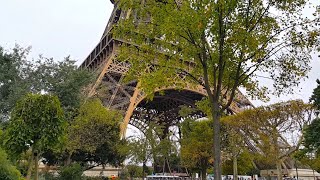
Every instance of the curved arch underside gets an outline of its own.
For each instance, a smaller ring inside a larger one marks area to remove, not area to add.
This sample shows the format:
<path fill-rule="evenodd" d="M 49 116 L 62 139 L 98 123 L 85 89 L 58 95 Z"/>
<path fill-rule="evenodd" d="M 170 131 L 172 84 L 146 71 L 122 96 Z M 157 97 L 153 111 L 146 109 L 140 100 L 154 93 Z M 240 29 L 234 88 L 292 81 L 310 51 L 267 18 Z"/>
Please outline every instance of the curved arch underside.
<path fill-rule="evenodd" d="M 130 64 L 126 62 L 121 62 L 116 60 L 117 52 L 117 48 L 120 44 L 125 43 L 120 40 L 113 37 L 111 32 L 113 25 L 117 23 L 119 19 L 128 17 L 131 13 L 129 12 L 122 11 L 115 6 L 101 39 L 81 65 L 80 68 L 88 69 L 96 72 L 98 76 L 96 81 L 91 88 L 88 97 L 96 96 L 100 98 L 106 108 L 115 109 L 123 112 L 124 118 L 121 128 L 121 133 L 124 138 L 127 127 L 129 123 L 141 130 L 143 132 L 148 127 L 148 123 L 152 121 L 159 123 L 163 123 L 169 126 L 177 124 L 181 119 L 178 113 L 182 104 L 190 107 L 194 107 L 196 101 L 200 100 L 207 95 L 202 86 L 192 87 L 185 87 L 185 90 L 174 90 L 174 87 L 161 89 L 166 93 L 163 95 L 156 93 L 152 101 L 146 99 L 145 95 L 139 88 L 139 83 L 134 80 L 130 82 L 123 82 L 124 77 L 130 68 Z M 248 99 L 239 91 L 238 91 L 229 109 L 229 113 L 235 113 L 239 112 L 245 108 L 252 105 Z M 258 152 L 254 143 L 252 144 L 249 138 L 246 143 L 253 152 Z M 194 118 L 200 118 L 206 115 L 200 112 L 194 112 L 191 116 Z M 177 79 L 182 78 L 182 77 L 177 74 Z M 110 1 L 114 4 L 114 0 Z"/>
<path fill-rule="evenodd" d="M 168 128 L 168 127 L 173 126 L 180 122 L 182 118 L 179 113 L 181 106 L 185 106 L 195 108 L 195 103 L 201 100 L 204 96 L 198 93 L 187 90 L 183 90 L 179 91 L 170 89 L 165 91 L 162 96 L 158 91 L 152 100 L 144 99 L 136 106 L 128 123 L 140 129 L 143 133 L 148 127 L 148 123 L 152 122 L 163 125 Z M 196 111 L 191 114 L 192 118 L 200 118 L 206 115 L 200 111 Z"/>

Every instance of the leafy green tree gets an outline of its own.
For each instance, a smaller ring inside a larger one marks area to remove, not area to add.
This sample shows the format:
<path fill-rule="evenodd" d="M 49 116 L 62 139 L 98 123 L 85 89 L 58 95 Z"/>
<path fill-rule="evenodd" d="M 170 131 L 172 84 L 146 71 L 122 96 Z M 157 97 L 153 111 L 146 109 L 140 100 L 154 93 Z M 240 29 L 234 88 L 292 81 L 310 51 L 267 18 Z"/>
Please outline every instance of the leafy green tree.
<path fill-rule="evenodd" d="M 94 165 L 104 165 L 109 164 L 113 165 L 118 166 L 122 163 L 121 159 L 123 159 L 119 151 L 119 146 L 121 145 L 120 136 L 120 121 L 123 117 L 116 111 L 109 110 L 104 107 L 99 99 L 90 99 L 84 104 L 80 107 L 78 116 L 76 116 L 74 120 L 71 124 L 67 131 L 67 140 L 66 147 L 72 156 L 69 157 L 74 159 L 72 160 L 80 161 L 91 164 L 93 162 L 98 163 Z M 92 168 L 93 166 L 89 166 Z"/>
<path fill-rule="evenodd" d="M 16 168 L 16 167 L 12 165 L 10 161 L 7 159 L 7 155 L 4 150 L 3 151 L 0 147 L 0 179 L 3 180 L 22 180 L 21 174 L 20 173 Z"/>
<path fill-rule="evenodd" d="M 320 80 L 318 79 L 316 80 L 317 86 L 313 91 L 313 93 L 310 99 L 311 103 L 315 106 L 316 109 L 320 110 Z"/>
<path fill-rule="evenodd" d="M 238 174 L 245 175 L 253 175 L 251 174 L 255 169 L 253 163 L 254 158 L 251 153 L 247 150 L 243 150 L 237 157 L 237 170 Z M 233 174 L 234 172 L 234 160 L 230 159 L 226 161 L 222 164 L 223 174 Z"/>
<path fill-rule="evenodd" d="M 228 170 L 228 174 L 233 174 L 233 179 L 238 179 L 238 162 L 241 157 L 246 150 L 246 147 L 245 140 L 242 134 L 240 129 L 238 129 L 231 127 L 226 124 L 222 124 L 224 125 L 222 129 L 223 134 L 222 134 L 224 138 L 222 138 L 222 148 L 224 152 L 226 161 L 228 167 L 232 167 L 233 169 L 233 173 L 231 173 Z M 230 166 L 228 166 L 230 161 L 234 163 Z M 240 168 L 245 166 L 247 165 L 240 164 Z M 223 170 L 225 170 L 225 165 L 223 162 Z M 250 161 L 248 165 L 253 165 Z"/>
<path fill-rule="evenodd" d="M 26 58 L 31 48 L 24 49 L 16 45 L 11 52 L 9 52 L 0 47 L 0 121 L 8 120 L 10 112 L 15 105 L 15 103 L 27 93 L 31 90 L 33 80 L 32 75 L 28 72 L 32 71 L 32 64 Z"/>
<path fill-rule="evenodd" d="M 318 172 L 320 171 L 320 157 L 319 153 L 311 153 L 307 151 L 304 149 L 302 149 L 293 154 L 293 157 L 297 160 L 303 164 L 307 165 L 312 169 Z"/>
<path fill-rule="evenodd" d="M 83 174 L 83 169 L 80 164 L 70 164 L 72 165 L 65 166 L 60 168 L 58 172 L 59 176 L 59 180 L 82 180 L 84 179 Z"/>
<path fill-rule="evenodd" d="M 146 135 L 140 135 L 140 137 L 134 137 L 134 139 L 130 139 L 126 141 L 128 141 L 127 148 L 128 149 L 127 153 L 131 163 L 133 164 L 137 164 L 142 163 L 143 165 L 143 172 L 145 172 L 144 166 L 145 167 L 147 162 L 153 160 L 153 156 L 151 148 L 150 141 L 148 140 L 153 140 L 148 138 L 148 133 L 144 134 Z"/>
<path fill-rule="evenodd" d="M 117 2 L 120 9 L 126 12 L 115 27 L 113 32 L 118 40 L 124 42 L 118 54 L 118 59 L 131 62 L 131 67 L 127 78 L 138 79 L 140 83 L 140 88 L 148 95 L 152 96 L 153 92 L 160 87 L 174 87 L 178 89 L 186 87 L 186 84 L 202 85 L 208 95 L 210 110 L 209 116 L 214 120 L 214 152 L 215 180 L 221 180 L 220 117 L 231 105 L 237 93 L 238 86 L 244 87 L 251 96 L 266 99 L 267 87 L 260 86 L 256 78 L 262 73 L 270 76 L 274 80 L 275 94 L 291 92 L 289 87 L 296 86 L 300 79 L 304 78 L 310 69 L 309 63 L 311 58 L 310 53 L 315 47 L 319 34 L 319 28 L 315 27 L 319 21 L 317 11 L 314 18 L 302 18 L 301 14 L 308 1 L 304 0 L 295 1 L 291 0 L 284 1 L 276 0 L 187 0 L 182 1 L 172 0 L 154 0 L 142 1 L 122 0 Z"/>
<path fill-rule="evenodd" d="M 203 121 L 199 121 L 185 120 L 182 124 L 182 128 L 181 151 L 181 160 L 183 165 L 188 168 L 194 171 L 201 171 L 201 176 L 203 180 L 207 179 L 206 178 L 206 172 L 212 161 L 213 157 L 213 152 L 212 150 L 213 142 L 212 138 L 213 132 L 211 127 L 212 121 L 205 120 Z"/>
<path fill-rule="evenodd" d="M 40 56 L 38 60 L 36 61 L 29 60 L 27 57 L 30 51 L 30 48 L 23 49 L 17 45 L 11 51 L 7 51 L 0 47 L 0 120 L 9 120 L 9 114 L 16 103 L 20 99 L 28 93 L 37 93 L 48 92 L 57 95 L 60 100 L 68 119 L 75 115 L 76 111 L 79 107 L 82 99 L 81 91 L 90 83 L 92 78 L 94 77 L 92 73 L 84 69 L 80 69 L 75 65 L 75 61 L 67 57 L 62 61 L 55 61 L 51 58 L 47 58 Z"/>
<path fill-rule="evenodd" d="M 66 123 L 63 117 L 63 111 L 60 104 L 59 100 L 56 96 L 48 95 L 32 94 L 28 94 L 22 99 L 17 103 L 13 111 L 12 110 L 10 121 L 8 127 L 5 132 L 5 138 L 4 143 L 5 147 L 12 156 L 18 156 L 22 153 L 30 149 L 32 150 L 32 154 L 30 160 L 34 158 L 36 175 L 35 176 L 37 179 L 38 175 L 38 164 L 39 156 L 41 156 L 41 153 L 50 148 L 55 146 L 59 142 L 60 138 L 64 131 Z M 27 179 L 29 179 L 31 174 L 31 163 L 30 163 Z"/>
<path fill-rule="evenodd" d="M 164 135 L 163 126 L 155 123 L 154 122 L 150 122 L 148 127 L 144 133 L 139 136 L 134 136 L 128 140 L 128 157 L 131 161 L 132 164 L 136 164 L 143 163 L 143 171 L 146 175 L 148 169 L 146 165 L 148 161 L 153 161 L 153 168 L 155 172 L 171 172 L 174 170 L 171 168 L 177 168 L 177 164 L 176 161 L 172 161 L 177 158 L 173 155 L 177 154 L 177 149 L 174 144 L 169 138 L 170 134 Z"/>
<path fill-rule="evenodd" d="M 318 151 L 319 153 L 320 147 L 320 118 L 316 117 L 311 123 L 311 124 L 306 127 L 304 131 L 304 144 L 306 148 L 310 151 Z M 317 86 L 313 91 L 313 93 L 310 99 L 311 102 L 316 109 L 315 114 L 318 116 L 320 111 L 320 82 L 318 78 L 316 81 L 318 85 Z"/>
<path fill-rule="evenodd" d="M 304 146 L 311 151 L 316 151 L 320 153 L 320 134 L 319 136 L 320 128 L 320 118 L 315 118 L 304 130 Z"/>
<path fill-rule="evenodd" d="M 129 174 L 130 178 L 130 180 L 133 180 L 135 178 L 142 178 L 143 176 L 143 168 L 139 166 L 135 165 L 127 165 L 126 168 Z"/>
<path fill-rule="evenodd" d="M 39 84 L 37 87 L 38 91 L 44 91 L 53 94 L 57 95 L 66 114 L 67 119 L 70 120 L 75 116 L 84 98 L 83 92 L 86 86 L 90 83 L 94 76 L 93 73 L 85 69 L 80 69 L 76 66 L 75 61 L 70 59 L 70 57 L 66 57 L 63 61 L 55 61 L 51 58 L 45 58 L 40 56 L 40 59 L 36 63 L 36 67 L 33 73 L 36 79 Z"/>
<path fill-rule="evenodd" d="M 278 179 L 282 179 L 281 163 L 289 157 L 301 147 L 303 137 L 302 133 L 304 126 L 308 123 L 313 112 L 311 105 L 303 103 L 302 101 L 298 100 L 294 101 L 291 101 L 273 104 L 268 106 L 263 106 L 253 109 L 246 110 L 236 115 L 224 117 L 224 123 L 225 123 L 237 129 L 241 129 L 241 134 L 247 138 L 248 142 L 252 142 L 251 147 L 254 146 L 255 150 L 262 153 L 256 156 L 255 160 L 258 164 L 263 162 L 260 166 L 267 165 L 268 168 L 272 168 L 276 167 L 278 171 Z M 288 141 L 286 137 L 289 131 L 296 136 L 295 140 Z"/>

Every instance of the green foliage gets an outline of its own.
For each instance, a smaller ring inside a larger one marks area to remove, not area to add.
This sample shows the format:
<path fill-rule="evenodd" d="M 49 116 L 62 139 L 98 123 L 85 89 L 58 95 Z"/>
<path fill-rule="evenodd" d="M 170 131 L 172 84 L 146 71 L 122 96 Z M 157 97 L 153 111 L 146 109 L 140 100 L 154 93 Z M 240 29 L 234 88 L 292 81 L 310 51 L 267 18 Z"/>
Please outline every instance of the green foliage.
<path fill-rule="evenodd" d="M 74 117 L 77 110 L 82 102 L 83 98 L 83 94 L 82 93 L 84 89 L 92 80 L 94 76 L 91 72 L 85 69 L 79 69 L 75 63 L 76 61 L 70 59 L 70 57 L 67 57 L 62 61 L 57 62 L 51 58 L 45 58 L 41 57 L 37 62 L 37 66 L 33 73 L 36 75 L 37 82 L 42 82 L 38 86 L 38 90 L 41 90 L 57 95 L 66 114 L 67 119 L 69 120 Z"/>
<path fill-rule="evenodd" d="M 3 135 L 3 131 L 1 130 L 1 126 L 0 128 L 0 148 L 2 148 L 3 144 L 3 140 L 4 136 Z"/>
<path fill-rule="evenodd" d="M 47 180 L 59 180 L 59 176 L 58 178 L 55 174 L 54 176 L 54 173 L 48 172 L 44 172 L 40 174 L 40 179 Z"/>
<path fill-rule="evenodd" d="M 289 1 L 257 0 L 253 1 L 241 0 L 185 0 L 181 1 L 173 0 L 160 1 L 156 0 L 140 1 L 122 0 L 118 2 L 119 8 L 127 13 L 114 27 L 113 35 L 115 35 L 116 39 L 123 42 L 117 58 L 123 61 L 129 61 L 131 65 L 127 79 L 138 79 L 143 92 L 152 97 L 155 90 L 165 88 L 173 88 L 180 89 L 201 85 L 207 94 L 210 106 L 208 116 L 211 116 L 214 122 L 214 127 L 215 175 L 217 180 L 221 178 L 220 144 L 220 116 L 229 108 L 237 94 L 238 87 L 243 87 L 251 97 L 267 100 L 268 88 L 259 84 L 257 78 L 262 72 L 274 80 L 273 86 L 275 94 L 292 92 L 292 87 L 298 85 L 300 79 L 304 79 L 311 68 L 309 64 L 311 58 L 310 52 L 316 48 L 319 35 L 317 12 L 314 18 L 305 18 L 301 14 L 303 9 L 307 4 L 307 0 Z"/>
<path fill-rule="evenodd" d="M 32 74 L 28 73 L 32 70 L 32 66 L 30 62 L 26 58 L 31 48 L 24 49 L 16 45 L 12 51 L 13 52 L 8 52 L 1 47 L 0 48 L 0 120 L 7 120 L 10 112 L 14 106 L 16 102 L 31 90 L 33 79 Z"/>
<path fill-rule="evenodd" d="M 7 158 L 7 153 L 6 155 L 5 151 L 0 148 L 0 179 L 3 180 L 22 180 L 21 174 L 20 173 L 16 168 L 16 167 L 11 164 Z"/>
<path fill-rule="evenodd" d="M 139 136 L 141 137 L 135 137 L 135 139 L 130 139 L 127 145 L 127 153 L 130 158 L 131 163 L 137 164 L 146 162 L 152 160 L 152 152 L 150 139 L 146 137 L 144 137 L 144 135 Z"/>
<path fill-rule="evenodd" d="M 104 107 L 99 99 L 92 99 L 83 104 L 80 108 L 79 113 L 71 124 L 68 129 L 67 140 L 67 144 L 66 144 L 68 152 L 74 153 L 73 160 L 88 161 L 92 161 L 101 164 L 111 164 L 117 166 L 121 164 L 123 158 L 120 153 L 118 148 L 121 144 L 120 137 L 120 127 L 119 123 L 122 118 L 121 114 L 115 111 L 109 110 Z"/>
<path fill-rule="evenodd" d="M 59 176 L 59 180 L 82 180 L 85 178 L 81 175 L 83 175 L 83 170 L 80 164 L 71 164 L 71 165 L 63 167 L 60 168 L 58 173 L 60 177 Z"/>
<path fill-rule="evenodd" d="M 304 130 L 304 146 L 311 151 L 317 151 L 320 153 L 320 118 L 315 118 Z"/>
<path fill-rule="evenodd" d="M 127 153 L 131 163 L 138 164 L 142 163 L 144 167 L 144 171 L 147 173 L 146 163 L 149 161 L 153 161 L 154 171 L 157 172 L 163 172 L 163 168 L 167 172 L 168 172 L 177 166 L 176 161 L 170 161 L 171 158 L 175 160 L 174 155 L 178 153 L 177 148 L 173 142 L 171 142 L 169 138 L 170 134 L 165 134 L 164 131 L 165 127 L 154 122 L 150 122 L 149 127 L 144 133 L 139 136 L 135 136 L 128 140 L 128 149 Z"/>
<path fill-rule="evenodd" d="M 316 117 L 304 130 L 304 144 L 305 148 L 309 151 L 320 151 L 320 118 Z M 310 99 L 311 102 L 316 109 L 317 110 L 315 112 L 318 117 L 319 113 L 318 115 L 320 108 L 320 82 L 318 78 L 317 81 L 317 86 L 313 91 L 313 93 Z"/>
<path fill-rule="evenodd" d="M 243 151 L 238 157 L 237 160 L 238 166 L 238 174 L 243 175 L 253 175 L 251 174 L 255 169 L 253 165 L 253 162 L 254 158 L 251 153 L 247 151 Z M 223 162 L 222 170 L 223 174 L 233 174 L 233 161 L 231 160 L 227 160 L 224 164 Z"/>
<path fill-rule="evenodd" d="M 303 150 L 300 150 L 293 154 L 293 157 L 300 162 L 305 165 L 307 165 L 313 169 L 318 172 L 320 171 L 320 154 L 318 153 L 311 153 L 307 151 Z"/>
<path fill-rule="evenodd" d="M 119 179 L 122 179 L 120 180 L 124 179 L 128 179 L 130 175 L 129 174 L 127 169 L 123 168 L 123 170 L 122 168 L 119 174 Z"/>
<path fill-rule="evenodd" d="M 274 168 L 276 162 L 282 161 L 298 150 L 302 142 L 303 136 L 296 136 L 295 144 L 290 144 L 285 137 L 288 135 L 288 129 L 290 129 L 291 133 L 301 133 L 305 125 L 310 121 L 310 117 L 313 112 L 311 105 L 303 103 L 300 99 L 295 101 L 290 101 L 278 103 L 267 106 L 263 106 L 252 109 L 246 110 L 236 115 L 223 117 L 222 121 L 226 124 L 235 129 L 241 129 L 242 136 L 243 136 L 251 140 L 255 148 L 263 152 L 262 154 L 258 155 L 253 154 L 258 165 L 265 168 Z M 284 150 L 284 145 L 289 148 Z"/>
<path fill-rule="evenodd" d="M 110 143 L 110 145 L 117 142 L 119 138 L 119 123 L 122 118 L 120 114 L 115 111 L 108 110 L 104 107 L 99 99 L 94 99 L 88 101 L 80 108 L 78 117 L 77 115 L 69 128 L 68 133 L 69 138 L 68 138 L 70 150 L 83 150 L 89 152 L 93 152 L 100 146 L 105 143 Z"/>
<path fill-rule="evenodd" d="M 235 87 L 244 86 L 252 96 L 264 99 L 267 92 L 265 87 L 259 88 L 259 83 L 255 80 L 256 72 L 267 72 L 274 80 L 275 93 L 290 91 L 290 86 L 295 86 L 300 79 L 304 78 L 309 70 L 310 50 L 317 47 L 316 42 L 319 35 L 319 30 L 317 26 L 318 18 L 301 18 L 300 13 L 308 2 L 304 0 L 292 3 L 276 1 L 269 1 L 265 2 L 261 0 L 253 1 L 237 0 L 227 1 L 223 0 L 215 1 L 206 0 L 202 1 L 194 1 L 190 0 L 179 2 L 172 0 L 163 1 L 151 0 L 141 6 L 141 1 L 121 0 L 119 4 L 121 10 L 131 12 L 126 19 L 122 19 L 115 28 L 114 32 L 118 39 L 136 45 L 132 46 L 123 45 L 119 54 L 119 59 L 129 60 L 132 65 L 129 78 L 136 78 L 140 80 L 142 88 L 147 94 L 152 94 L 155 89 L 174 85 L 180 88 L 184 88 L 187 82 L 204 84 L 209 87 L 222 93 L 220 86 L 224 86 L 224 90 L 231 93 Z M 183 81 L 179 81 L 176 77 L 177 72 L 188 76 Z M 278 11 L 277 16 L 271 13 L 271 9 Z M 149 72 L 150 64 L 156 65 Z M 201 78 L 208 79 L 208 82 L 201 82 Z M 188 67 L 191 61 L 192 68 Z"/>
<path fill-rule="evenodd" d="M 320 110 L 320 80 L 318 79 L 315 81 L 317 82 L 317 86 L 313 91 L 313 93 L 310 99 L 310 100 L 312 103 L 316 108 L 316 109 Z"/>
<path fill-rule="evenodd" d="M 10 154 L 14 155 L 18 155 L 22 153 L 27 151 L 31 146 L 34 151 L 41 152 L 51 147 L 53 147 L 58 143 L 61 136 L 64 131 L 66 124 L 63 117 L 63 111 L 60 104 L 59 100 L 56 96 L 46 95 L 33 94 L 29 94 L 26 96 L 17 103 L 11 115 L 10 122 L 6 131 L 5 132 L 5 138 L 4 143 L 6 148 Z"/>
<path fill-rule="evenodd" d="M 182 164 L 186 167 L 190 169 L 196 170 L 200 170 L 204 168 L 207 169 L 212 162 L 213 156 L 213 141 L 212 139 L 213 135 L 213 131 L 211 127 L 212 121 L 207 120 L 199 121 L 193 121 L 186 119 L 182 124 L 182 128 L 181 151 L 181 158 Z"/>
<path fill-rule="evenodd" d="M 41 55 L 37 61 L 32 61 L 27 59 L 28 53 L 30 52 L 30 48 L 23 49 L 17 45 L 11 51 L 7 51 L 0 47 L 0 120 L 8 120 L 10 112 L 15 105 L 17 101 L 23 97 L 28 93 L 35 93 L 48 92 L 57 95 L 61 102 L 66 114 L 70 118 L 72 117 L 79 106 L 82 98 L 81 93 L 84 87 L 89 84 L 89 83 L 93 77 L 92 73 L 83 69 L 78 69 L 74 61 L 67 57 L 62 61 L 56 61 L 51 58 L 44 58 Z"/>
<path fill-rule="evenodd" d="M 143 177 L 143 168 L 141 166 L 133 165 L 127 165 L 126 168 L 129 175 L 131 179 L 134 178 L 139 178 Z"/>

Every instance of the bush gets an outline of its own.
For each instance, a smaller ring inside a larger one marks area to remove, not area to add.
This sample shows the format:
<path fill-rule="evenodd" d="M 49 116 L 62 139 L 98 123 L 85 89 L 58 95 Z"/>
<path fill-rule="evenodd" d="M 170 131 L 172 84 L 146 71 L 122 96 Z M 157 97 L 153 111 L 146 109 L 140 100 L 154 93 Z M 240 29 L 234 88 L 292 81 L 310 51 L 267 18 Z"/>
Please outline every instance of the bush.
<path fill-rule="evenodd" d="M 3 180 L 22 180 L 20 172 L 18 171 L 16 167 L 11 164 L 7 158 L 7 155 L 4 150 L 0 149 L 0 179 Z"/>
<path fill-rule="evenodd" d="M 58 179 L 63 180 L 82 180 L 85 178 L 81 175 L 83 174 L 83 170 L 81 166 L 78 164 L 72 164 L 72 165 L 61 167 L 59 171 L 60 178 Z"/>
<path fill-rule="evenodd" d="M 59 180 L 59 178 L 54 175 L 54 173 L 47 172 L 43 172 L 40 174 L 40 178 L 38 179 L 43 180 Z"/>

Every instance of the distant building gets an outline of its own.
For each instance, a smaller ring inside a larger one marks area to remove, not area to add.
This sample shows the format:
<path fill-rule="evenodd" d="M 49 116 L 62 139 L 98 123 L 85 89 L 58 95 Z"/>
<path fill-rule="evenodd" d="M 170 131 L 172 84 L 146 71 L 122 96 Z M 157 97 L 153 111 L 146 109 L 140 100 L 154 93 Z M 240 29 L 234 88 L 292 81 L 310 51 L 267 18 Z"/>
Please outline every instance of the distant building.
<path fill-rule="evenodd" d="M 297 179 L 298 176 L 298 180 L 320 180 L 320 175 L 318 172 L 311 169 L 286 169 L 288 170 L 283 169 L 282 172 L 284 179 Z M 267 178 L 265 179 L 276 180 L 277 178 L 277 169 L 270 169 L 268 170 L 261 170 L 260 173 L 261 176 Z"/>

